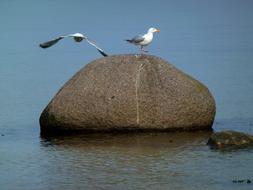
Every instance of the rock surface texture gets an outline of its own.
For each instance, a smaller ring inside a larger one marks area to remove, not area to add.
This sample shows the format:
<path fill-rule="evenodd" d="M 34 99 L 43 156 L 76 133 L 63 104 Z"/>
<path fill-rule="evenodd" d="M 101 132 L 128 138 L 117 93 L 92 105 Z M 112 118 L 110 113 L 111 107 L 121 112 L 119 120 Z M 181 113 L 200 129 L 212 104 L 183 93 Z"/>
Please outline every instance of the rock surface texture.
<path fill-rule="evenodd" d="M 188 75 L 179 70 L 172 65 L 160 58 L 148 55 L 116 55 L 96 60 L 88 64 L 71 78 L 60 90 L 51 101 L 40 116 L 41 133 L 52 133 L 76 131 L 116 131 L 139 130 L 144 131 L 153 130 L 194 130 L 211 129 L 215 114 L 215 101 L 208 89 L 202 84 Z"/>
<path fill-rule="evenodd" d="M 234 131 L 223 131 L 221 132 L 213 133 L 209 139 L 207 144 L 211 147 L 215 149 L 235 149 L 249 147 L 253 147 L 253 136 L 251 135 L 240 132 Z"/>

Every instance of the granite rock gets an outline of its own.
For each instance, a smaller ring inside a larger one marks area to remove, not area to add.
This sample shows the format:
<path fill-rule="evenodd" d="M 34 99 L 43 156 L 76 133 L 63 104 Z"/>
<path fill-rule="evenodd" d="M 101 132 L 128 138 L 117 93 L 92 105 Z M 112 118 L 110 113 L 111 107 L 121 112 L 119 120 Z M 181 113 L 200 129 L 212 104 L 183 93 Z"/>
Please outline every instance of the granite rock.
<path fill-rule="evenodd" d="M 195 79 L 181 71 L 161 58 L 149 55 L 115 55 L 96 60 L 88 64 L 73 76 L 59 91 L 43 111 L 40 118 L 41 132 L 45 134 L 50 133 L 92 131 L 127 131 L 131 130 L 138 131 L 186 130 L 196 130 L 211 129 L 215 115 L 215 102 L 213 96 L 205 86 Z"/>

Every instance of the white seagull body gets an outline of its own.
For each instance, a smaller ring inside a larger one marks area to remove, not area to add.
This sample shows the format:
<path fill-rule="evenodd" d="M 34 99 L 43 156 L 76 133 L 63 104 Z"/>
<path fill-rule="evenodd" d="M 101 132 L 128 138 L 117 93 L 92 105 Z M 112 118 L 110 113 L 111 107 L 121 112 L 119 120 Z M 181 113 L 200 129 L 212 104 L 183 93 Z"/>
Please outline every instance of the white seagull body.
<path fill-rule="evenodd" d="M 138 35 L 134 37 L 131 39 L 126 40 L 126 41 L 135 45 L 139 45 L 140 47 L 141 52 L 148 52 L 143 49 L 143 47 L 148 45 L 152 42 L 153 38 L 153 33 L 158 32 L 160 32 L 160 30 L 152 27 L 153 28 L 150 28 L 146 34 L 142 35 Z"/>
<path fill-rule="evenodd" d="M 80 33 L 74 33 L 76 34 L 71 34 L 63 36 L 58 37 L 52 40 L 45 42 L 41 44 L 40 45 L 41 48 L 47 48 L 52 46 L 58 42 L 60 40 L 67 37 L 74 37 L 72 38 L 76 41 L 74 42 L 81 42 L 82 40 L 86 40 L 89 44 L 93 46 L 104 56 L 109 56 L 106 53 L 87 37 Z"/>

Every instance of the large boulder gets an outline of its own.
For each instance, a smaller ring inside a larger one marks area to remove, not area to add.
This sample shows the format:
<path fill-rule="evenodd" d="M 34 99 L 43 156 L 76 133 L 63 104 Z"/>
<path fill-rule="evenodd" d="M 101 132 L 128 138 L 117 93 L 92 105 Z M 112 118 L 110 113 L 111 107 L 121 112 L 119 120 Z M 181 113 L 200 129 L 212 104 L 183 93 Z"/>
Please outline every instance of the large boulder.
<path fill-rule="evenodd" d="M 202 84 L 188 75 L 179 70 L 172 65 L 160 58 L 148 55 L 115 55 L 96 60 L 88 64 L 71 78 L 60 90 L 51 101 L 40 116 L 41 133 L 49 133 L 91 131 L 100 131 L 153 130 L 196 130 L 211 129 L 215 114 L 215 101 L 208 89 Z"/>

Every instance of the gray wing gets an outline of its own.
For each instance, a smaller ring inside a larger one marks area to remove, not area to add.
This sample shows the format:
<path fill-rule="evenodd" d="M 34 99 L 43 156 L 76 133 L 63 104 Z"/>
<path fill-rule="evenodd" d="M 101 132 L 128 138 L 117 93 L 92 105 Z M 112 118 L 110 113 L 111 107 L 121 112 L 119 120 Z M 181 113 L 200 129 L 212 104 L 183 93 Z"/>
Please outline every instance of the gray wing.
<path fill-rule="evenodd" d="M 131 43 L 139 43 L 143 41 L 144 41 L 145 38 L 141 35 L 138 35 L 132 38 L 133 39 L 127 40 L 127 41 Z"/>

